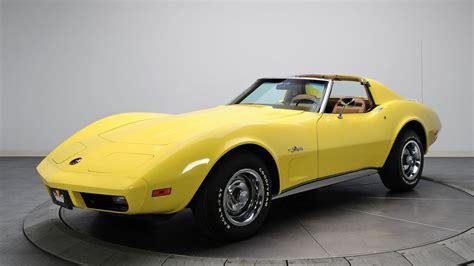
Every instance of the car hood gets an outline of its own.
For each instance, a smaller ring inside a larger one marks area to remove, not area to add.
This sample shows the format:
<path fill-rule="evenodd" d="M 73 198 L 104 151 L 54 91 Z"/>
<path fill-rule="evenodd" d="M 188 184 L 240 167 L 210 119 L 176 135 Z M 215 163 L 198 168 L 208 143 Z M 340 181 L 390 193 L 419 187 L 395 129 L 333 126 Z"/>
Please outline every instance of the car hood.
<path fill-rule="evenodd" d="M 268 121 L 274 119 L 302 113 L 303 111 L 296 110 L 278 109 L 269 106 L 257 105 L 230 105 L 226 106 L 221 106 L 209 109 L 177 115 L 171 115 L 129 123 L 101 133 L 100 136 L 112 142 L 121 143 L 147 144 L 154 145 L 166 145 L 181 140 L 192 137 L 197 134 L 213 130 L 222 127 Z"/>

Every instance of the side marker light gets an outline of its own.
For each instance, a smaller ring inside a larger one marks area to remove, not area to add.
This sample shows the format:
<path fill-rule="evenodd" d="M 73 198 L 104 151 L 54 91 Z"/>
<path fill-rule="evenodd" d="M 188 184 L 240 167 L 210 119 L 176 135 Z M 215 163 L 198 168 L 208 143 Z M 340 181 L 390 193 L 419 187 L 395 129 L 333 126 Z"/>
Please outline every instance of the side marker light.
<path fill-rule="evenodd" d="M 156 189 L 152 191 L 152 197 L 156 197 L 169 195 L 171 194 L 171 190 L 173 189 L 170 188 L 163 188 L 159 189 Z"/>

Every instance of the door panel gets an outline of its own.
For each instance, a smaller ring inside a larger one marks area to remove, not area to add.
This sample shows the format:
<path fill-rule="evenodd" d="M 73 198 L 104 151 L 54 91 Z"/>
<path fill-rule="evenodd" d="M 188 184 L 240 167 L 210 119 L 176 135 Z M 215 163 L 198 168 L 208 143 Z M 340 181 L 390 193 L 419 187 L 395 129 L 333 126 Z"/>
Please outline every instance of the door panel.
<path fill-rule="evenodd" d="M 319 177 L 323 177 L 373 167 L 381 167 L 385 158 L 382 158 L 385 154 L 389 142 L 390 134 L 387 134 L 387 122 L 384 116 L 383 112 L 376 112 L 375 110 L 367 113 L 344 114 L 341 120 L 338 118 L 338 114 L 324 113 L 318 123 L 319 172 Z"/>

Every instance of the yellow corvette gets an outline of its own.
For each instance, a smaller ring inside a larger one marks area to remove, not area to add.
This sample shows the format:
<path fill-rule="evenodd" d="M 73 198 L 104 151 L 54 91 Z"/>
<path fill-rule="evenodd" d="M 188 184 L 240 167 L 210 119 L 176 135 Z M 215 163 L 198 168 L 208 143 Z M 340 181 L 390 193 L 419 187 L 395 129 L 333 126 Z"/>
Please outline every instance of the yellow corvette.
<path fill-rule="evenodd" d="M 397 191 L 406 191 L 415 187 L 422 173 L 424 155 L 436 139 L 441 128 L 440 120 L 434 111 L 420 103 L 405 99 L 377 81 L 357 76 L 333 75 L 302 75 L 288 78 L 270 78 L 260 79 L 228 105 L 177 115 L 157 113 L 128 113 L 110 116 L 91 124 L 69 138 L 46 157 L 37 168 L 54 203 L 70 209 L 74 207 L 132 215 L 141 214 L 172 214 L 190 207 L 197 222 L 206 234 L 228 240 L 242 239 L 256 233 L 266 219 L 273 199 L 364 176 L 378 172 L 387 188 Z"/>

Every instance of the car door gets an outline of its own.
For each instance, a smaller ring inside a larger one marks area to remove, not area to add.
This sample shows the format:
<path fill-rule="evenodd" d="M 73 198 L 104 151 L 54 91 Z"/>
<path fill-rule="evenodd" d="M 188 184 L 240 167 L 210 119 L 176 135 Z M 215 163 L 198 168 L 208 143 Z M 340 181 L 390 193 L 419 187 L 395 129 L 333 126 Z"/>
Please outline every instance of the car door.
<path fill-rule="evenodd" d="M 364 85 L 358 82 L 352 81 L 334 81 L 330 93 L 324 112 L 319 120 L 317 126 L 318 134 L 318 151 L 319 155 L 318 172 L 318 177 L 326 177 L 368 168 L 378 167 L 383 160 L 384 152 L 388 143 L 388 136 L 386 132 L 385 119 L 381 107 L 376 107 L 371 97 L 369 89 Z M 364 106 L 361 105 L 363 100 Z"/>

